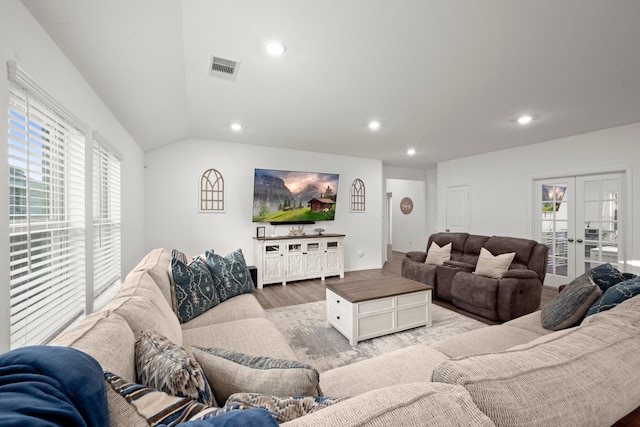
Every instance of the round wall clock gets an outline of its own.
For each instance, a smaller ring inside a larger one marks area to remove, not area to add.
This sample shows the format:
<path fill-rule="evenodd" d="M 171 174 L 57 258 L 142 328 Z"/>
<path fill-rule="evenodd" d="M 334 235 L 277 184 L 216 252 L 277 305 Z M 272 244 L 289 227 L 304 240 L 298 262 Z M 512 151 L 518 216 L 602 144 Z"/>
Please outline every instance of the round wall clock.
<path fill-rule="evenodd" d="M 405 197 L 401 200 L 400 205 L 400 209 L 403 214 L 409 214 L 412 212 L 413 208 L 413 203 L 412 199 L 408 197 Z"/>

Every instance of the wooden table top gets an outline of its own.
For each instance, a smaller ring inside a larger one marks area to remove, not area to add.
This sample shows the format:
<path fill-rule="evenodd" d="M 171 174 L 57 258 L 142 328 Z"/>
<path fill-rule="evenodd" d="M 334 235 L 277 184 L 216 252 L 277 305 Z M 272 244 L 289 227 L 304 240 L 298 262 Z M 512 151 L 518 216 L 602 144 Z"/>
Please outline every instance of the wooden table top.
<path fill-rule="evenodd" d="M 368 279 L 349 282 L 335 283 L 327 284 L 326 288 L 350 302 L 354 303 L 381 298 L 383 298 L 421 291 L 432 290 L 434 287 L 413 280 L 402 277 L 381 277 L 374 279 Z"/>

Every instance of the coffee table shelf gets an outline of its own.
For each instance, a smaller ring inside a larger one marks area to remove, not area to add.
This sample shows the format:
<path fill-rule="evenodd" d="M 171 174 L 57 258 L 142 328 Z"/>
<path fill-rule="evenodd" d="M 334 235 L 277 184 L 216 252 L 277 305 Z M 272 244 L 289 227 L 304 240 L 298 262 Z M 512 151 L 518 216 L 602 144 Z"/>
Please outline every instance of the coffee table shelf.
<path fill-rule="evenodd" d="M 327 318 L 330 324 L 346 337 L 353 347 L 360 341 L 421 326 L 431 326 L 431 315 L 432 287 L 424 284 L 400 277 L 380 278 L 380 279 L 328 284 L 326 290 Z"/>

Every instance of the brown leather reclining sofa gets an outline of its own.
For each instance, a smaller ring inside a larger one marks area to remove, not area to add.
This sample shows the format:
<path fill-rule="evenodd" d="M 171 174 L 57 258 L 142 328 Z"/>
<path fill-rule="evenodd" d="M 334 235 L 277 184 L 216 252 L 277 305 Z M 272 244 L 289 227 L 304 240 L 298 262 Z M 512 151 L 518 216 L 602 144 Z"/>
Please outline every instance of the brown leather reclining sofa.
<path fill-rule="evenodd" d="M 542 287 L 547 268 L 548 247 L 533 240 L 512 237 L 472 235 L 465 233 L 436 233 L 430 236 L 427 246 L 427 251 L 433 242 L 442 247 L 452 243 L 450 259 L 441 265 L 426 264 L 427 252 L 412 251 L 407 253 L 402 262 L 402 276 L 434 286 L 435 297 L 451 302 L 456 307 L 492 320 L 507 321 L 538 310 L 541 301 Z M 483 247 L 494 255 L 516 252 L 508 270 L 499 278 L 484 277 L 474 273 L 480 252 Z"/>

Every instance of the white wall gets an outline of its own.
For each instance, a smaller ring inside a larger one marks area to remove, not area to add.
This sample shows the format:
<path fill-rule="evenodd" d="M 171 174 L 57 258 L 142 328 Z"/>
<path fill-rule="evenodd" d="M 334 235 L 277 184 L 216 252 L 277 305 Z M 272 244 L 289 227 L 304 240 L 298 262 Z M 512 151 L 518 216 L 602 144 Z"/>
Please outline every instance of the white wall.
<path fill-rule="evenodd" d="M 248 263 L 253 261 L 253 240 L 258 224 L 251 223 L 254 169 L 258 168 L 336 173 L 340 176 L 335 220 L 306 226 L 305 231 L 312 234 L 314 228 L 321 227 L 328 233 L 345 233 L 345 270 L 349 271 L 382 267 L 382 208 L 383 204 L 382 165 L 380 161 L 358 158 L 199 139 L 188 139 L 146 153 L 145 201 L 146 249 L 157 247 L 176 248 L 190 254 L 197 254 L 212 248 L 218 253 L 226 254 L 238 248 L 242 249 Z M 200 177 L 204 171 L 211 168 L 219 170 L 224 177 L 226 211 L 222 213 L 198 213 L 198 191 Z M 366 189 L 366 213 L 349 213 L 350 186 L 355 178 L 363 179 Z M 279 225 L 274 232 L 279 235 L 286 235 L 291 226 Z M 273 227 L 266 223 L 266 234 L 272 234 Z"/>
<path fill-rule="evenodd" d="M 426 179 L 426 213 L 427 217 L 426 224 L 426 232 L 427 236 L 440 231 L 444 231 L 438 227 L 438 189 L 437 168 L 431 168 L 426 171 L 427 178 Z"/>
<path fill-rule="evenodd" d="M 420 181 L 388 178 L 386 181 L 386 192 L 391 193 L 392 243 L 392 250 L 401 252 L 416 251 L 424 251 L 427 243 L 428 237 L 425 230 L 426 219 L 425 186 L 425 181 Z M 401 200 L 406 197 L 412 198 L 413 204 L 413 211 L 409 214 L 403 214 L 400 209 Z"/>
<path fill-rule="evenodd" d="M 497 234 L 532 238 L 532 180 L 543 176 L 579 174 L 612 170 L 630 170 L 631 186 L 626 190 L 633 196 L 633 203 L 630 210 L 631 220 L 625 224 L 628 234 L 626 238 L 630 260 L 640 262 L 640 196 L 637 174 L 640 169 L 640 123 L 569 137 L 532 145 L 443 162 L 437 166 L 438 199 L 444 202 L 446 186 L 470 184 L 471 233 L 488 235 Z M 438 228 L 445 228 L 445 205 L 438 206 Z"/>
<path fill-rule="evenodd" d="M 419 181 L 423 182 L 424 193 L 419 197 L 425 208 L 420 214 L 423 222 L 419 222 L 417 217 L 413 217 L 409 220 L 396 215 L 391 218 L 392 222 L 392 234 L 396 229 L 399 234 L 392 236 L 393 249 L 398 251 L 415 250 L 424 250 L 429 236 L 438 231 L 437 226 L 437 168 L 431 168 L 426 170 L 401 168 L 384 166 L 384 175 L 387 180 L 391 179 L 395 180 L 393 185 L 399 190 L 404 190 L 400 181 L 406 180 L 408 188 L 405 190 L 416 191 L 413 187 L 416 183 L 411 184 L 411 181 Z M 420 248 L 421 239 L 415 237 L 418 227 L 421 233 L 420 236 L 424 235 L 424 247 Z M 399 211 L 399 201 L 401 198 L 397 201 L 391 201 L 395 206 L 395 210 Z M 386 192 L 388 193 L 392 191 L 387 187 Z M 385 221 L 389 220 L 385 217 Z"/>
<path fill-rule="evenodd" d="M 122 270 L 124 275 L 131 270 L 144 254 L 143 239 L 144 224 L 143 220 L 144 206 L 140 195 L 144 193 L 143 164 L 143 152 L 84 79 L 19 1 L 2 1 L 0 7 L 0 67 L 4 77 L 0 79 L 0 98 L 4 107 L 1 111 L 6 112 L 9 86 L 6 76 L 6 61 L 13 60 L 26 72 L 70 111 L 92 128 L 98 130 L 124 157 L 122 164 L 122 216 L 123 220 L 122 241 Z M 8 287 L 9 267 L 8 244 L 0 244 L 0 276 L 4 279 L 0 288 L 0 352 L 8 347 L 9 291 Z M 9 242 L 8 209 L 4 208 L 0 217 L 0 241 Z M 0 175 L 6 180 L 8 176 L 7 148 L 0 150 Z M 8 199 L 8 185 L 0 185 L 0 199 L 5 207 Z M 8 133 L 6 116 L 0 123 L 0 133 L 5 138 Z"/>

